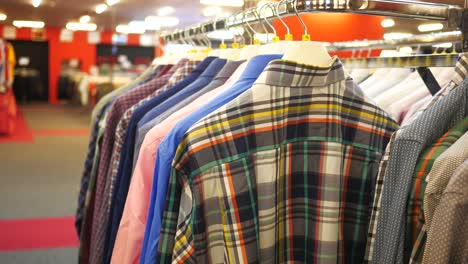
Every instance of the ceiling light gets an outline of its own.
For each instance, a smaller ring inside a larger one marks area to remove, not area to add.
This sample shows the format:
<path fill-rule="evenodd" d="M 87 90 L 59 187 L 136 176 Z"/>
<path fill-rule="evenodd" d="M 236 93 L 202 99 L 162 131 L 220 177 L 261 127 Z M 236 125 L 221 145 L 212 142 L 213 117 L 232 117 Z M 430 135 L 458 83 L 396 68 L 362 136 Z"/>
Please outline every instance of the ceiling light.
<path fill-rule="evenodd" d="M 154 23 L 152 24 L 145 21 L 132 21 L 128 24 L 129 26 L 129 27 L 134 29 L 153 30 L 160 30 L 162 25 Z"/>
<path fill-rule="evenodd" d="M 384 39 L 387 40 L 391 40 L 402 39 L 407 38 L 413 35 L 414 34 L 408 33 L 393 32 L 391 33 L 385 33 L 384 35 Z"/>
<path fill-rule="evenodd" d="M 0 21 L 3 21 L 7 19 L 7 15 L 2 13 L 0 13 Z"/>
<path fill-rule="evenodd" d="M 218 6 L 211 6 L 203 8 L 202 12 L 203 16 L 208 17 L 215 16 L 221 13 L 222 12 L 222 8 Z"/>
<path fill-rule="evenodd" d="M 434 31 L 442 30 L 444 26 L 442 23 L 435 23 L 431 24 L 422 24 L 418 26 L 418 30 L 421 32 L 425 32 Z"/>
<path fill-rule="evenodd" d="M 224 6 L 241 7 L 244 5 L 244 1 L 242 0 L 200 0 L 200 3 L 204 5 L 211 5 Z"/>
<path fill-rule="evenodd" d="M 33 28 L 43 28 L 45 25 L 46 24 L 42 21 L 32 21 L 18 20 L 14 20 L 13 23 L 14 26 L 20 28 L 24 27 Z"/>
<path fill-rule="evenodd" d="M 224 12 L 219 15 L 217 16 L 220 18 L 226 18 L 231 16 L 233 14 L 230 12 Z"/>
<path fill-rule="evenodd" d="M 222 40 L 233 39 L 235 35 L 231 31 L 227 30 L 216 30 L 218 31 L 214 31 L 207 34 L 208 38 L 213 39 L 220 39 Z"/>
<path fill-rule="evenodd" d="M 454 45 L 450 42 L 446 42 L 448 43 L 442 43 L 434 45 L 431 47 L 440 48 L 450 48 Z"/>
<path fill-rule="evenodd" d="M 79 20 L 81 24 L 82 23 L 89 23 L 91 19 L 92 18 L 88 15 L 83 15 L 85 16 L 81 16 Z"/>
<path fill-rule="evenodd" d="M 36 8 L 40 6 L 42 1 L 40 0 L 32 0 L 32 5 Z"/>
<path fill-rule="evenodd" d="M 93 23 L 86 23 L 70 22 L 66 24 L 66 28 L 69 30 L 74 31 L 94 31 L 97 29 L 97 25 Z"/>
<path fill-rule="evenodd" d="M 100 14 L 106 11 L 108 7 L 106 4 L 100 4 L 96 6 L 95 11 L 98 14 Z"/>
<path fill-rule="evenodd" d="M 121 1 L 119 0 L 106 0 L 106 2 L 108 6 L 112 6 L 118 3 L 119 2 Z"/>
<path fill-rule="evenodd" d="M 157 10 L 157 15 L 160 16 L 166 16 L 171 14 L 175 12 L 175 9 L 173 7 L 169 6 L 164 6 L 166 7 L 162 7 Z"/>
<path fill-rule="evenodd" d="M 123 34 L 142 34 L 145 32 L 145 28 L 132 27 L 128 25 L 125 25 L 121 24 L 116 27 L 116 32 Z"/>
<path fill-rule="evenodd" d="M 383 21 L 382 19 L 381 26 L 384 28 L 389 28 L 394 26 L 395 25 L 395 21 L 392 19 L 384 19 Z"/>
<path fill-rule="evenodd" d="M 144 21 L 131 21 L 128 25 L 133 31 L 137 31 L 139 32 L 149 30 L 160 30 L 160 28 L 161 28 L 159 24 L 156 25 L 148 24 Z"/>
<path fill-rule="evenodd" d="M 149 16 L 145 18 L 145 23 L 151 25 L 158 25 L 161 27 L 173 27 L 179 24 L 180 20 L 176 17 L 167 16 L 163 17 L 155 16 Z"/>

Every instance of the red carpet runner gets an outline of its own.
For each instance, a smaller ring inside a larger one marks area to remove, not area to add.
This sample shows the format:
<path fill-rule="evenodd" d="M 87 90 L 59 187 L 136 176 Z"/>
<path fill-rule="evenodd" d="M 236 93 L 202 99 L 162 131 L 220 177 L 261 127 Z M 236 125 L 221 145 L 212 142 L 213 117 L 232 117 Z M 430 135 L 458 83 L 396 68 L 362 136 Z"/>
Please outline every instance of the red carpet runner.
<path fill-rule="evenodd" d="M 0 251 L 14 251 L 21 250 L 44 249 L 75 247 L 78 247 L 78 240 L 74 225 L 74 217 L 64 217 L 60 218 L 49 218 L 0 220 Z"/>
<path fill-rule="evenodd" d="M 33 141 L 33 135 L 21 111 L 18 110 L 17 115 L 16 125 L 15 132 L 11 135 L 0 135 L 0 143 L 32 143 Z"/>

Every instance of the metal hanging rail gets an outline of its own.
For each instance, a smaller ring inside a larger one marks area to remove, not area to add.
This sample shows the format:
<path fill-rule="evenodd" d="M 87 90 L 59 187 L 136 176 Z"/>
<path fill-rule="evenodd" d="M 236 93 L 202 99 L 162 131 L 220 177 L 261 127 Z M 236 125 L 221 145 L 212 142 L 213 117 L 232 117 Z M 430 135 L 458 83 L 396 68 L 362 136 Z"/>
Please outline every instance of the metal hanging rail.
<path fill-rule="evenodd" d="M 340 42 L 328 43 L 326 46 L 329 51 L 344 51 L 358 49 L 392 49 L 396 47 L 407 46 L 414 46 L 435 45 L 445 43 L 449 43 L 456 44 L 461 42 L 462 37 L 462 33 L 459 31 L 452 31 L 450 32 L 446 32 L 426 34 L 416 35 L 406 38 L 402 39 L 390 40 L 372 40 L 356 41 Z"/>
<path fill-rule="evenodd" d="M 345 64 L 347 69 L 380 68 L 410 68 L 433 67 L 454 67 L 458 61 L 459 55 L 458 53 L 448 53 L 450 54 L 422 55 L 416 55 L 396 57 L 381 57 L 359 58 L 347 58 L 340 60 Z"/>
<path fill-rule="evenodd" d="M 249 9 L 229 18 L 220 19 L 201 24 L 168 34 L 161 36 L 168 42 L 174 41 L 231 27 L 242 26 L 247 23 L 252 24 L 260 22 L 265 18 L 269 20 L 276 19 L 277 15 L 284 17 L 295 15 L 294 4 L 298 14 L 319 12 L 350 13 L 374 15 L 405 18 L 410 18 L 427 20 L 448 22 L 449 29 L 457 29 L 468 28 L 468 24 L 467 13 L 465 9 L 457 6 L 407 0 L 295 0 L 288 2 L 282 10 L 277 14 L 271 14 L 267 16 L 258 16 L 258 12 L 256 8 Z M 468 49 L 468 41 L 463 41 L 463 47 Z M 462 29 L 462 35 L 467 35 Z"/>

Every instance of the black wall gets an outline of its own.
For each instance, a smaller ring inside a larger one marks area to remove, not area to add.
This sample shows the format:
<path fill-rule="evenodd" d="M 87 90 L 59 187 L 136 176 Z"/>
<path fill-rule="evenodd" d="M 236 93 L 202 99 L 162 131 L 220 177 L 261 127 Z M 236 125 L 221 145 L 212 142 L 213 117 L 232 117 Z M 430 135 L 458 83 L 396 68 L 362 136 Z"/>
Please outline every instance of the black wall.
<path fill-rule="evenodd" d="M 46 41 L 34 41 L 12 40 L 8 41 L 13 45 L 15 52 L 17 62 L 16 64 L 16 68 L 23 68 L 26 66 L 19 66 L 19 59 L 22 57 L 29 57 L 29 65 L 25 67 L 38 70 L 40 74 L 41 87 L 39 91 L 32 91 L 28 88 L 26 88 L 30 90 L 22 91 L 17 91 L 14 93 L 18 92 L 22 93 L 27 92 L 28 94 L 28 100 L 41 100 L 48 101 L 49 77 L 49 43 Z"/>

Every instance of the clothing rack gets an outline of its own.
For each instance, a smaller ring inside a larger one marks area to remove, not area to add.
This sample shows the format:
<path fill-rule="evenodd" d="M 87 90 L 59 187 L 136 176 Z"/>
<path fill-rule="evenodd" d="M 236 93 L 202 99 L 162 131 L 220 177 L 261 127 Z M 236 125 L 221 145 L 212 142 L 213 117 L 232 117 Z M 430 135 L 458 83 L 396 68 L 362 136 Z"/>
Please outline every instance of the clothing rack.
<path fill-rule="evenodd" d="M 414 46 L 435 45 L 445 43 L 449 43 L 456 44 L 461 42 L 462 37 L 462 33 L 459 31 L 449 31 L 451 32 L 446 32 L 426 34 L 415 35 L 407 38 L 402 39 L 388 40 L 374 40 L 352 41 L 341 42 L 327 43 L 327 50 L 332 51 L 346 51 L 358 49 L 393 49 L 397 47 L 406 46 Z"/>
<path fill-rule="evenodd" d="M 375 15 L 393 17 L 418 19 L 435 21 L 448 22 L 448 29 L 460 29 L 461 31 L 459 38 L 462 42 L 462 50 L 468 50 L 468 11 L 462 7 L 444 4 L 424 2 L 418 2 L 406 0 L 332 0 L 328 1 L 318 0 L 294 0 L 287 1 L 283 8 L 278 9 L 278 14 L 260 15 L 257 8 L 248 9 L 236 15 L 226 18 L 219 19 L 180 30 L 162 36 L 166 42 L 172 42 L 223 29 L 227 29 L 231 27 L 242 26 L 258 23 L 265 19 L 270 20 L 276 19 L 282 17 L 294 16 L 298 14 L 320 12 L 349 13 Z"/>
<path fill-rule="evenodd" d="M 413 55 L 409 56 L 393 57 L 380 57 L 358 58 L 347 58 L 341 59 L 348 69 L 353 69 L 360 68 L 358 69 L 373 68 L 409 68 L 432 67 L 454 67 L 459 57 L 459 53 L 447 53 L 447 54 Z"/>

